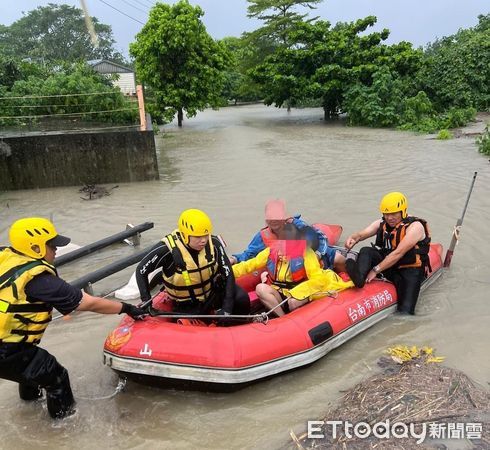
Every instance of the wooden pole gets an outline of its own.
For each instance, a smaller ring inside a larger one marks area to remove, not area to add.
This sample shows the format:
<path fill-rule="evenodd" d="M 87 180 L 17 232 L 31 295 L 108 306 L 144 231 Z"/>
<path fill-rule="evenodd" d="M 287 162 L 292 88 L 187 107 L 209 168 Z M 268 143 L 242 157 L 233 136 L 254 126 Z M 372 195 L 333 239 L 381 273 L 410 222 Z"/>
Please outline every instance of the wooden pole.
<path fill-rule="evenodd" d="M 142 85 L 137 85 L 136 88 L 138 103 L 140 119 L 140 130 L 143 131 L 147 131 L 147 125 L 145 109 L 144 100 L 143 89 Z"/>
<path fill-rule="evenodd" d="M 459 238 L 459 234 L 468 205 L 471 195 L 477 176 L 477 172 L 475 170 L 472 180 L 471 184 L 466 200 L 461 217 L 457 220 L 455 228 L 449 248 L 447 251 L 444 262 L 444 267 L 447 268 L 450 266 L 454 252 L 455 248 Z"/>

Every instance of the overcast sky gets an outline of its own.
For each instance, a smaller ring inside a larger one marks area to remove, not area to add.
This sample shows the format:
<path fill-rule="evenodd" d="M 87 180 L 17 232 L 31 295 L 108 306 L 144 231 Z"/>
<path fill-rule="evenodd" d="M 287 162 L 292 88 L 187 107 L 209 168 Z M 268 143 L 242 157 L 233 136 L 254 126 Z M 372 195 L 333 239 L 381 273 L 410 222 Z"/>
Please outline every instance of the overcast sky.
<path fill-rule="evenodd" d="M 416 46 L 422 46 L 440 37 L 453 34 L 460 28 L 466 28 L 476 25 L 478 15 L 490 13 L 490 0 L 324 0 L 312 14 L 334 23 L 338 21 L 350 21 L 370 15 L 375 15 L 378 19 L 377 29 L 387 28 L 392 32 L 388 42 L 393 43 L 403 40 L 408 40 Z M 135 35 L 141 28 L 147 17 L 148 12 L 155 0 L 86 0 L 90 14 L 96 17 L 103 23 L 111 25 L 116 43 L 116 48 L 127 55 L 129 43 L 133 41 Z M 259 22 L 246 18 L 247 0 L 191 0 L 190 3 L 200 5 L 205 12 L 203 20 L 209 33 L 217 39 L 227 36 L 238 36 L 245 31 L 251 31 L 259 26 Z M 0 0 L 0 23 L 7 25 L 22 17 L 22 13 L 48 3 L 67 4 L 80 7 L 80 0 L 52 0 L 48 1 L 34 0 Z M 164 3 L 174 3 L 172 0 Z"/>

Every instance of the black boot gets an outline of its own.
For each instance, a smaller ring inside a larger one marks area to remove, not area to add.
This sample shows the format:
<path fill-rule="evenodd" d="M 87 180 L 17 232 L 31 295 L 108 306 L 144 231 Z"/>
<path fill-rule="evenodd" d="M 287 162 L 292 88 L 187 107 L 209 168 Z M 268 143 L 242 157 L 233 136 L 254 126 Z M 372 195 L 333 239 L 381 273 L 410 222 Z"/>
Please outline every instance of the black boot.
<path fill-rule="evenodd" d="M 75 413 L 75 401 L 72 392 L 69 380 L 68 372 L 64 368 L 58 379 L 59 383 L 55 386 L 46 387 L 47 406 L 50 417 L 57 419 L 61 419 L 69 416 Z"/>
<path fill-rule="evenodd" d="M 347 274 L 348 274 L 354 284 L 357 288 L 361 288 L 365 285 L 365 280 L 361 275 L 357 266 L 357 262 L 355 260 L 348 258 L 350 259 L 346 259 L 345 265 Z"/>
<path fill-rule="evenodd" d="M 43 397 L 43 393 L 40 387 L 39 386 L 24 384 L 26 383 L 19 383 L 18 387 L 19 391 L 19 395 L 22 400 L 28 401 L 32 401 L 37 400 Z"/>

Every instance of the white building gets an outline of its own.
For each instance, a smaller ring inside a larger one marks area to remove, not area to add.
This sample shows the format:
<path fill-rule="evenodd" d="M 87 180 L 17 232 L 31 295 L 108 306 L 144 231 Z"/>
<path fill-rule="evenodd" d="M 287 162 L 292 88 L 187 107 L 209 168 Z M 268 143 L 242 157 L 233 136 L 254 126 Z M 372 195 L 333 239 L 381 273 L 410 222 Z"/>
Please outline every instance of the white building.
<path fill-rule="evenodd" d="M 135 75 L 132 69 L 128 68 L 116 63 L 106 60 L 100 59 L 98 60 L 93 60 L 86 62 L 96 71 L 105 75 L 111 75 L 116 74 L 118 75 L 117 80 L 113 80 L 113 84 L 119 87 L 123 94 L 132 96 L 136 95 L 136 86 Z"/>

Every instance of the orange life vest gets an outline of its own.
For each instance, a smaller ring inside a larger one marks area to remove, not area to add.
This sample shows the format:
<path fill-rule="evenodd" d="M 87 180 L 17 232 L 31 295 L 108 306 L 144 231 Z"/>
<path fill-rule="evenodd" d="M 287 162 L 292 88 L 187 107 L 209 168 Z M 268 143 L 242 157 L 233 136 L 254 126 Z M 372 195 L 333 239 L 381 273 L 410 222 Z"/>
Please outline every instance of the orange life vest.
<path fill-rule="evenodd" d="M 426 221 L 417 217 L 409 216 L 402 220 L 402 221 L 392 229 L 383 219 L 377 232 L 375 245 L 379 248 L 384 257 L 393 252 L 405 237 L 407 228 L 413 223 L 418 221 L 423 225 L 425 233 L 425 238 L 419 242 L 411 249 L 396 263 L 395 268 L 424 267 L 429 267 L 429 254 L 431 238 L 429 228 Z"/>
<path fill-rule="evenodd" d="M 266 228 L 261 229 L 260 233 L 263 241 L 265 245 L 265 247 L 270 247 L 271 243 L 277 240 L 278 239 L 276 235 L 271 231 L 269 227 L 264 227 Z"/>
<path fill-rule="evenodd" d="M 270 251 L 266 266 L 270 283 L 280 288 L 285 288 L 289 289 L 295 286 L 301 282 L 307 279 L 307 275 L 305 267 L 304 256 L 306 249 L 306 242 L 303 240 L 275 240 L 269 244 Z"/>

